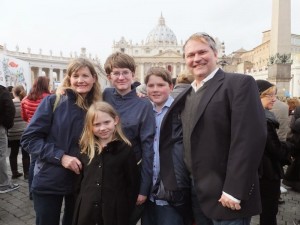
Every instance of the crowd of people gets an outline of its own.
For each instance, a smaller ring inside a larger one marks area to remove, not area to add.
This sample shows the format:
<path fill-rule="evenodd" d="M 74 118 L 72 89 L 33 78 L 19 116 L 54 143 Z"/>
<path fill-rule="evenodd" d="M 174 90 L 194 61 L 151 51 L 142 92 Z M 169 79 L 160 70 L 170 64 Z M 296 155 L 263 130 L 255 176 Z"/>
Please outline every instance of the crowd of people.
<path fill-rule="evenodd" d="M 136 65 L 132 57 L 122 52 L 113 53 L 106 60 L 104 68 L 111 87 L 101 90 L 94 64 L 85 58 L 75 58 L 68 66 L 66 75 L 61 85 L 53 95 L 49 90 L 49 78 L 37 77 L 27 97 L 23 86 L 12 87 L 12 94 L 4 87 L 0 85 L 0 193 L 5 193 L 18 189 L 19 185 L 12 182 L 22 176 L 29 182 L 29 198 L 33 201 L 37 225 L 68 225 L 135 225 L 139 221 L 144 225 L 250 225 L 252 215 L 260 215 L 260 225 L 276 225 L 281 182 L 300 193 L 300 103 L 294 98 L 285 103 L 278 99 L 276 86 L 265 80 L 254 80 L 252 76 L 226 72 L 219 68 L 216 41 L 206 33 L 195 33 L 188 38 L 183 47 L 186 70 L 181 72 L 174 83 L 170 71 L 161 67 L 152 67 L 147 71 L 143 85 L 136 87 L 134 80 L 136 76 Z M 9 143 L 11 151 L 9 158 L 12 174 L 11 180 L 7 173 L 6 156 Z M 23 173 L 19 172 L 17 162 L 19 148 L 22 153 Z M 59 218 L 63 207 L 63 219 Z"/>

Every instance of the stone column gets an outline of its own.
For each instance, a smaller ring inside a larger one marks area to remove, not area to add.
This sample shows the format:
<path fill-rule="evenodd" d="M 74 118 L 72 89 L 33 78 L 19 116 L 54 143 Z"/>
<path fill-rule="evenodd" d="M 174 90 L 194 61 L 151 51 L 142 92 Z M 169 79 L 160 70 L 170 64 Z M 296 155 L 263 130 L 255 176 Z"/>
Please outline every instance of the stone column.
<path fill-rule="evenodd" d="M 142 62 L 140 65 L 140 81 L 143 85 L 144 81 L 144 73 L 145 73 L 144 69 L 144 65 Z"/>
<path fill-rule="evenodd" d="M 53 90 L 54 86 L 53 77 L 53 69 L 51 68 L 49 68 L 49 74 L 50 86 L 50 90 Z"/>
<path fill-rule="evenodd" d="M 173 69 L 172 74 L 172 78 L 176 78 L 176 74 L 177 70 L 176 72 L 177 68 L 176 63 L 173 63 Z"/>
<path fill-rule="evenodd" d="M 270 58 L 268 72 L 268 80 L 273 83 L 277 86 L 277 93 L 281 96 L 285 96 L 285 92 L 289 92 L 290 88 L 291 72 L 291 62 L 290 58 L 291 54 L 291 0 L 272 0 L 272 25 L 271 29 L 270 50 Z"/>
<path fill-rule="evenodd" d="M 63 74 L 64 76 L 63 71 L 62 69 L 59 70 L 59 74 L 58 77 L 59 75 L 58 79 L 61 83 L 63 79 Z"/>
<path fill-rule="evenodd" d="M 42 74 L 43 71 L 41 67 L 39 67 L 38 70 L 38 76 L 43 76 L 43 72 Z"/>

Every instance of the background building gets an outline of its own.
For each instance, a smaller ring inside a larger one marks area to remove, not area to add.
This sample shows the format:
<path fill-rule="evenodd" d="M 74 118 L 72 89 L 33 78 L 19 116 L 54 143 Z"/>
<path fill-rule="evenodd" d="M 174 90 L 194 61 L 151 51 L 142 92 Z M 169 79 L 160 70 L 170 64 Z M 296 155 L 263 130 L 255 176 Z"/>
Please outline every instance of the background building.
<path fill-rule="evenodd" d="M 130 55 L 134 58 L 137 65 L 136 75 L 138 80 L 143 83 L 145 75 L 150 67 L 157 66 L 163 67 L 172 73 L 172 77 L 176 77 L 181 71 L 185 69 L 185 63 L 183 57 L 183 41 L 178 42 L 175 33 L 166 25 L 164 17 L 161 15 L 156 26 L 151 30 L 145 40 L 140 43 L 133 44 L 131 40 L 127 41 L 123 36 L 119 41 L 113 43 L 112 52 L 123 52 Z M 215 38 L 220 56 L 224 55 L 225 51 L 224 43 L 221 43 L 218 38 Z"/>
<path fill-rule="evenodd" d="M 44 54 L 41 48 L 38 54 L 32 53 L 30 48 L 28 48 L 26 53 L 19 51 L 19 47 L 17 45 L 15 51 L 8 50 L 5 45 L 0 45 L 0 54 L 4 56 L 12 57 L 29 63 L 29 71 L 31 78 L 31 84 L 35 78 L 39 76 L 45 76 L 49 77 L 50 81 L 51 90 L 53 90 L 59 85 L 66 73 L 67 66 L 69 62 L 75 58 L 80 57 L 86 57 L 94 63 L 96 70 L 98 74 L 99 80 L 101 87 L 106 87 L 109 83 L 106 77 L 105 72 L 101 65 L 100 61 L 98 57 L 94 58 L 90 55 L 87 56 L 85 48 L 81 48 L 81 52 L 78 56 L 76 52 L 68 57 L 63 55 L 61 51 L 59 56 L 54 56 L 50 50 L 49 54 Z M 19 84 L 17 80 L 9 85 L 13 86 Z"/>

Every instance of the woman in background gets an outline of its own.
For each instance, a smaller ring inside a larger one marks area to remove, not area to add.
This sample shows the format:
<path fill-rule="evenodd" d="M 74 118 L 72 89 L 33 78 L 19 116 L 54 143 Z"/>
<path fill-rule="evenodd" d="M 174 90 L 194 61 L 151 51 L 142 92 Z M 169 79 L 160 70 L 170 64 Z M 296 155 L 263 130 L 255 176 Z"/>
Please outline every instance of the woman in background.
<path fill-rule="evenodd" d="M 278 212 L 278 200 L 280 196 L 280 182 L 284 175 L 283 166 L 289 164 L 290 160 L 290 153 L 293 149 L 293 145 L 288 142 L 283 142 L 279 140 L 276 130 L 279 126 L 279 123 L 272 112 L 270 112 L 276 100 L 276 95 L 277 91 L 276 86 L 267 81 L 263 80 L 256 80 L 258 88 L 260 94 L 261 102 L 265 110 L 265 113 L 267 125 L 267 140 L 262 160 L 259 168 L 260 182 L 260 188 L 262 208 L 262 212 L 260 215 L 260 225 L 277 225 L 276 216 Z"/>
<path fill-rule="evenodd" d="M 13 101 L 15 106 L 16 112 L 14 119 L 14 126 L 8 130 L 8 139 L 11 149 L 10 155 L 9 157 L 10 165 L 12 173 L 12 179 L 15 179 L 22 176 L 23 174 L 18 171 L 18 166 L 17 159 L 19 151 L 20 145 L 20 141 L 22 134 L 26 127 L 26 122 L 22 120 L 21 115 L 21 103 L 22 99 L 26 96 L 26 93 L 23 86 L 22 85 L 18 85 L 12 89 L 13 97 L 14 95 Z M 22 160 L 24 176 L 24 179 L 28 179 L 30 160 L 29 154 L 22 148 L 21 147 L 22 156 Z"/>

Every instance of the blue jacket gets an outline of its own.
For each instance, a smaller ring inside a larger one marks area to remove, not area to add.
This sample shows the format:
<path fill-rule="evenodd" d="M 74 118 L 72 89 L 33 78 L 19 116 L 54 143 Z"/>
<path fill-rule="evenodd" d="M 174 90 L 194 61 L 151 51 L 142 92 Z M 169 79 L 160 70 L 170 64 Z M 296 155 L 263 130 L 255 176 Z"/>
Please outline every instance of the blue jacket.
<path fill-rule="evenodd" d="M 141 169 L 141 182 L 139 195 L 140 194 L 147 196 L 150 192 L 150 189 L 152 185 L 153 165 L 153 155 L 154 157 L 153 143 L 155 131 L 155 120 L 153 112 L 152 105 L 148 99 L 138 97 L 134 88 L 127 94 L 123 96 L 119 95 L 115 89 L 116 88 L 105 88 L 103 95 L 103 99 L 107 102 L 113 106 L 120 116 L 122 124 L 122 128 L 125 134 L 132 144 L 133 150 L 136 156 L 137 162 L 139 162 L 142 158 Z"/>
<path fill-rule="evenodd" d="M 50 95 L 43 99 L 32 118 L 21 139 L 21 145 L 30 154 L 37 156 L 37 159 L 34 170 L 34 176 L 32 186 L 32 191 L 36 193 L 65 195 L 65 194 L 72 194 L 76 175 L 75 173 L 68 169 L 64 168 L 61 164 L 61 159 L 64 154 L 72 156 L 79 156 L 79 141 L 83 128 L 85 116 L 86 112 L 75 104 L 76 100 L 75 94 L 71 91 L 67 91 L 65 95 L 61 95 L 60 102 L 53 113 L 53 108 L 56 97 L 56 95 Z"/>

